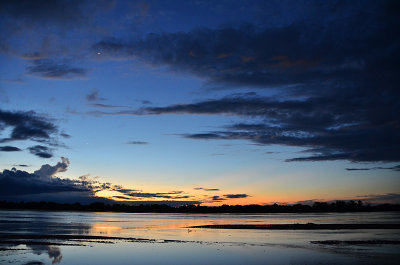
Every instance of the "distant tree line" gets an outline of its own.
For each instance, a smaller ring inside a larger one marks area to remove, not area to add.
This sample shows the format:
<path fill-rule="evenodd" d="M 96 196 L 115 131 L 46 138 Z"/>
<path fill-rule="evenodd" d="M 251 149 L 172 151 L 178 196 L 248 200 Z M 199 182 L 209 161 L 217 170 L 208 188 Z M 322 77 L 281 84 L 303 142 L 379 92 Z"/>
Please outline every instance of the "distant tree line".
<path fill-rule="evenodd" d="M 293 205 L 280 205 L 276 204 L 268 205 L 230 205 L 214 206 L 186 205 L 175 207 L 155 204 L 149 205 L 106 204 L 98 202 L 86 205 L 78 203 L 70 204 L 66 204 L 50 202 L 14 202 L 0 201 L 0 209 L 45 210 L 72 211 L 105 212 L 117 212 L 140 213 L 156 212 L 157 213 L 297 213 L 320 212 L 360 212 L 383 211 L 400 211 L 400 204 L 392 204 L 366 205 L 359 201 L 338 201 L 330 203 L 322 202 L 316 202 L 312 205 L 295 204 Z"/>

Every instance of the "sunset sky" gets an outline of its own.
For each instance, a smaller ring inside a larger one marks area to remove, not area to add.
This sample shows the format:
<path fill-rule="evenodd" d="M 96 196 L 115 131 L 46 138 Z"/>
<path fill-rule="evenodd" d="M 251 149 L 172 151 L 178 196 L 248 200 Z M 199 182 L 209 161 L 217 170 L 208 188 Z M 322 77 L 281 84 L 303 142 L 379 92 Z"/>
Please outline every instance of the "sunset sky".
<path fill-rule="evenodd" d="M 353 199 L 369 202 L 400 202 L 400 40 L 399 1 L 202 1 L 45 1 L 1 0 L 0 9 L 0 200 L 46 200 L 64 202 L 93 202 L 101 197 L 121 201 L 179 201 L 200 203 L 204 205 L 288 203 Z"/>

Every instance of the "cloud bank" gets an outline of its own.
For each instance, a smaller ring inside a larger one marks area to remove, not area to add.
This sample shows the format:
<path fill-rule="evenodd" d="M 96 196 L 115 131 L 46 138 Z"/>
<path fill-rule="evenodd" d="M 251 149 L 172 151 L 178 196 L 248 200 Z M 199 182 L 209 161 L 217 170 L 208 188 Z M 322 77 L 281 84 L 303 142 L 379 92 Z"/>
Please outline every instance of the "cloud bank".
<path fill-rule="evenodd" d="M 171 71 L 184 72 L 201 77 L 212 88 L 270 90 L 271 96 L 258 96 L 254 93 L 229 96 L 196 102 L 115 112 L 96 112 L 96 114 L 125 115 L 151 115 L 174 114 L 201 115 L 232 115 L 242 118 L 247 122 L 223 127 L 219 130 L 184 134 L 185 138 L 203 140 L 248 140 L 261 145 L 280 145 L 302 147 L 307 155 L 289 158 L 287 162 L 343 160 L 355 162 L 400 162 L 400 118 L 399 68 L 397 63 L 400 58 L 400 38 L 397 32 L 400 25 L 398 18 L 399 5 L 394 1 L 345 1 L 324 3 L 314 2 L 309 15 L 281 25 L 259 24 L 244 24 L 224 26 L 219 28 L 202 28 L 184 32 L 150 34 L 142 38 L 107 38 L 93 45 L 92 50 L 112 57 L 134 59 L 156 66 L 167 66 Z"/>
<path fill-rule="evenodd" d="M 58 193 L 62 192 L 81 193 L 87 194 L 88 196 L 92 194 L 92 190 L 91 190 L 78 181 L 56 177 L 55 174 L 66 171 L 69 164 L 68 159 L 62 157 L 62 162 L 57 163 L 54 167 L 47 164 L 42 166 L 41 168 L 33 173 L 29 173 L 25 171 L 17 170 L 14 168 L 11 170 L 4 170 L 0 175 L 0 194 L 2 199 L 28 199 L 30 195 Z"/>
<path fill-rule="evenodd" d="M 85 203 L 102 202 L 111 204 L 115 203 L 142 204 L 166 204 L 176 206 L 187 204 L 197 204 L 201 203 L 192 196 L 186 194 L 182 191 L 159 192 L 149 193 L 134 189 L 129 189 L 107 182 L 100 182 L 97 177 L 90 177 L 90 175 L 85 175 L 81 176 L 77 179 L 62 178 L 57 175 L 67 171 L 70 164 L 69 158 L 61 157 L 61 161 L 54 165 L 45 164 L 39 169 L 31 173 L 21 170 L 13 169 L 0 172 L 0 200 L 13 201 L 47 201 L 63 203 Z M 112 195 L 107 198 L 103 197 L 99 197 L 95 194 L 101 191 L 114 191 L 118 192 L 122 195 Z"/>

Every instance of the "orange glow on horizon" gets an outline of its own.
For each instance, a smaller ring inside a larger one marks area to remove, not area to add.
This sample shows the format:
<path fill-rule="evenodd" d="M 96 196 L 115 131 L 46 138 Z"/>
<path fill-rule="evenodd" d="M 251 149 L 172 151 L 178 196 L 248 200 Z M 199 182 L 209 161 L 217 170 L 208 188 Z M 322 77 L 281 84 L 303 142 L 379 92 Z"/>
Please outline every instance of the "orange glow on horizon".
<path fill-rule="evenodd" d="M 106 198 L 116 201 L 114 202 L 131 202 L 152 201 L 157 202 L 180 201 L 199 201 L 201 206 L 211 206 L 234 205 L 250 205 L 254 204 L 261 205 L 271 205 L 275 203 L 280 204 L 295 204 L 301 201 L 313 200 L 321 202 L 325 202 L 339 200 L 358 200 L 359 198 L 352 196 L 345 196 L 341 198 L 333 197 L 327 198 L 318 196 L 318 194 L 307 194 L 307 195 L 296 193 L 290 193 L 283 196 L 277 193 L 267 196 L 259 194 L 249 195 L 249 197 L 243 198 L 236 198 L 228 199 L 224 197 L 224 193 L 207 193 L 207 195 L 198 191 L 194 191 L 190 194 L 185 193 L 191 199 L 185 198 L 178 198 L 150 197 L 137 198 L 128 196 L 123 193 L 113 190 L 103 190 L 95 193 L 95 197 Z M 223 199 L 220 201 L 212 201 L 211 195 L 218 196 Z M 235 194 L 235 191 L 230 193 Z"/>

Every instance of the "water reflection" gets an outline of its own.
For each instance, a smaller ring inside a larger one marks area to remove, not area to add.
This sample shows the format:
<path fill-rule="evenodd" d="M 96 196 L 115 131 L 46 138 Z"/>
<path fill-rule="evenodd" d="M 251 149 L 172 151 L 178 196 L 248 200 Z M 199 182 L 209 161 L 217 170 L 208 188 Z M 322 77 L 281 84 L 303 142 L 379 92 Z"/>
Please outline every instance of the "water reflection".
<path fill-rule="evenodd" d="M 332 214 L 223 214 L 216 215 L 208 214 L 144 214 L 110 213 L 51 212 L 41 211 L 0 211 L 0 249 L 0 264 L 80 264 L 83 259 L 88 264 L 131 264 L 134 259 L 136 263 L 157 264 L 188 264 L 327 264 L 332 263 L 361 264 L 397 264 L 393 261 L 400 259 L 400 247 L 395 245 L 351 246 L 310 244 L 311 241 L 334 240 L 400 240 L 399 231 L 381 230 L 367 231 L 359 230 L 279 231 L 257 230 L 215 230 L 192 228 L 186 227 L 214 224 L 234 224 L 319 223 L 400 223 L 400 213 L 354 213 Z M 91 236 L 103 236 L 151 239 L 152 240 L 141 240 L 83 239 Z M 7 235 L 15 235 L 12 242 L 5 239 Z M 164 258 L 157 258 L 155 253 Z M 27 246 L 23 250 L 20 246 Z"/>
<path fill-rule="evenodd" d="M 12 233 L 47 234 L 88 234 L 91 229 L 92 224 L 81 222 L 79 222 L 79 215 L 74 214 L 73 220 L 71 220 L 66 212 L 24 211 L 0 211 L 0 233 Z"/>
<path fill-rule="evenodd" d="M 47 252 L 49 259 L 51 259 L 52 264 L 55 264 L 61 262 L 63 256 L 62 256 L 60 247 L 56 246 L 49 245 L 43 246 L 45 245 L 31 245 L 27 244 L 26 246 L 34 251 L 32 251 L 32 252 L 37 255 L 40 255 Z"/>

